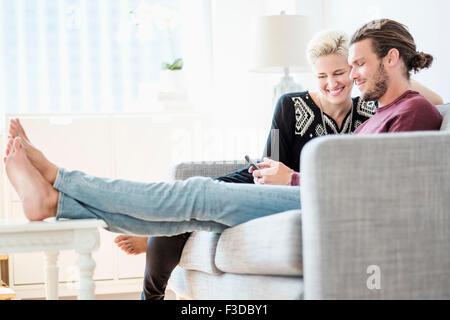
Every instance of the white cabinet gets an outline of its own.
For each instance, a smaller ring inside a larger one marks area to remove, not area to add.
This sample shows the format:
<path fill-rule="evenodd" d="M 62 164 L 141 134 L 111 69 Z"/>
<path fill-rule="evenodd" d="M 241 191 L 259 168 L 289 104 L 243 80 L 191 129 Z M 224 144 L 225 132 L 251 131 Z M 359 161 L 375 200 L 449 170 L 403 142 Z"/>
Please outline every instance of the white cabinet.
<path fill-rule="evenodd" d="M 199 120 L 194 114 L 181 115 L 124 114 L 96 115 L 41 115 L 37 116 L 7 115 L 7 122 L 10 117 L 19 117 L 32 143 L 42 150 L 49 160 L 62 167 L 80 170 L 98 176 L 127 179 L 139 181 L 162 181 L 168 179 L 169 167 L 175 162 L 186 160 L 173 148 L 178 144 L 189 150 L 195 147 L 189 137 Z M 92 255 L 97 264 L 94 276 L 97 294 L 128 292 L 141 292 L 145 267 L 145 254 L 130 257 L 118 249 L 113 240 L 116 234 L 100 229 L 100 249 Z M 16 292 L 18 298 L 36 298 L 45 296 L 43 267 L 44 263 L 44 255 L 40 253 L 11 254 L 9 265 L 11 286 Z M 76 271 L 73 266 L 77 255 L 69 251 L 63 251 L 59 256 L 58 262 L 60 267 L 60 296 L 76 294 L 75 282 L 77 278 Z M 19 198 L 7 179 L 5 179 L 5 217 L 24 217 Z"/>

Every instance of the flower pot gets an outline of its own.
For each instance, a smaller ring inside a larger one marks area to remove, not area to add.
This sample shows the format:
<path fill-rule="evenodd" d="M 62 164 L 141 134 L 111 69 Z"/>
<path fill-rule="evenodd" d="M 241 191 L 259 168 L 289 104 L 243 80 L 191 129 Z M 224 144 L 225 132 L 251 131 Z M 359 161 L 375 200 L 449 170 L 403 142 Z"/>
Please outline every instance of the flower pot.
<path fill-rule="evenodd" d="M 186 86 L 184 70 L 162 70 L 160 73 L 160 91 L 165 92 L 183 92 L 186 90 Z"/>

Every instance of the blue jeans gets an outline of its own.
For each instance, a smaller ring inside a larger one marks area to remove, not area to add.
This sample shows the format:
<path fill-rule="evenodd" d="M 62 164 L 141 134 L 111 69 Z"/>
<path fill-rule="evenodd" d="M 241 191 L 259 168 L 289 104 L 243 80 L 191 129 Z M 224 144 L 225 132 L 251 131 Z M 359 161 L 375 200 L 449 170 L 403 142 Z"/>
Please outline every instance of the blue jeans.
<path fill-rule="evenodd" d="M 283 186 L 240 184 L 227 183 L 203 177 L 194 177 L 183 181 L 146 183 L 117 179 L 101 178 L 89 175 L 79 171 L 70 171 L 60 168 L 53 187 L 59 191 L 59 198 L 56 218 L 81 219 L 102 219 L 108 225 L 107 229 L 113 232 L 157 236 L 170 236 L 200 230 L 220 233 L 227 228 L 257 218 L 293 209 L 300 209 L 300 188 L 295 186 Z"/>

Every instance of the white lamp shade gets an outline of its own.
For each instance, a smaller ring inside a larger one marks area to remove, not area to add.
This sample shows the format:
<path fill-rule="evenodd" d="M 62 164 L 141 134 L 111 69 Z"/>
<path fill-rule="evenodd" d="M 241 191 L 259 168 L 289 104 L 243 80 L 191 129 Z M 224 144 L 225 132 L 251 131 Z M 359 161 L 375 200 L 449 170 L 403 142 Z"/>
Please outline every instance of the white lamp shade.
<path fill-rule="evenodd" d="M 283 72 L 284 68 L 288 68 L 292 72 L 298 72 L 311 71 L 306 56 L 306 50 L 308 42 L 312 36 L 312 30 L 309 16 L 299 15 L 288 15 L 282 14 L 276 15 L 259 17 L 256 22 L 255 47 L 255 57 L 251 71 L 258 72 Z"/>

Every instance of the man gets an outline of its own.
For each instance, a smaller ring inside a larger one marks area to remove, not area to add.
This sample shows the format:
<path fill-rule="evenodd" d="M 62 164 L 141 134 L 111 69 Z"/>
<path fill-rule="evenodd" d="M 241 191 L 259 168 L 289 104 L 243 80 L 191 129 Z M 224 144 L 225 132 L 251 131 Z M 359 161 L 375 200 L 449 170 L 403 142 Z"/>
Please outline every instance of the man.
<path fill-rule="evenodd" d="M 414 40 L 406 27 L 395 21 L 383 19 L 364 26 L 353 35 L 351 42 L 349 62 L 352 66 L 351 76 L 362 93 L 364 99 L 378 100 L 378 107 L 376 113 L 371 119 L 360 126 L 355 133 L 375 133 L 438 129 L 442 118 L 439 113 L 430 102 L 418 93 L 410 90 L 410 71 L 416 72 L 424 68 L 430 67 L 433 60 L 431 55 L 416 51 Z"/>

